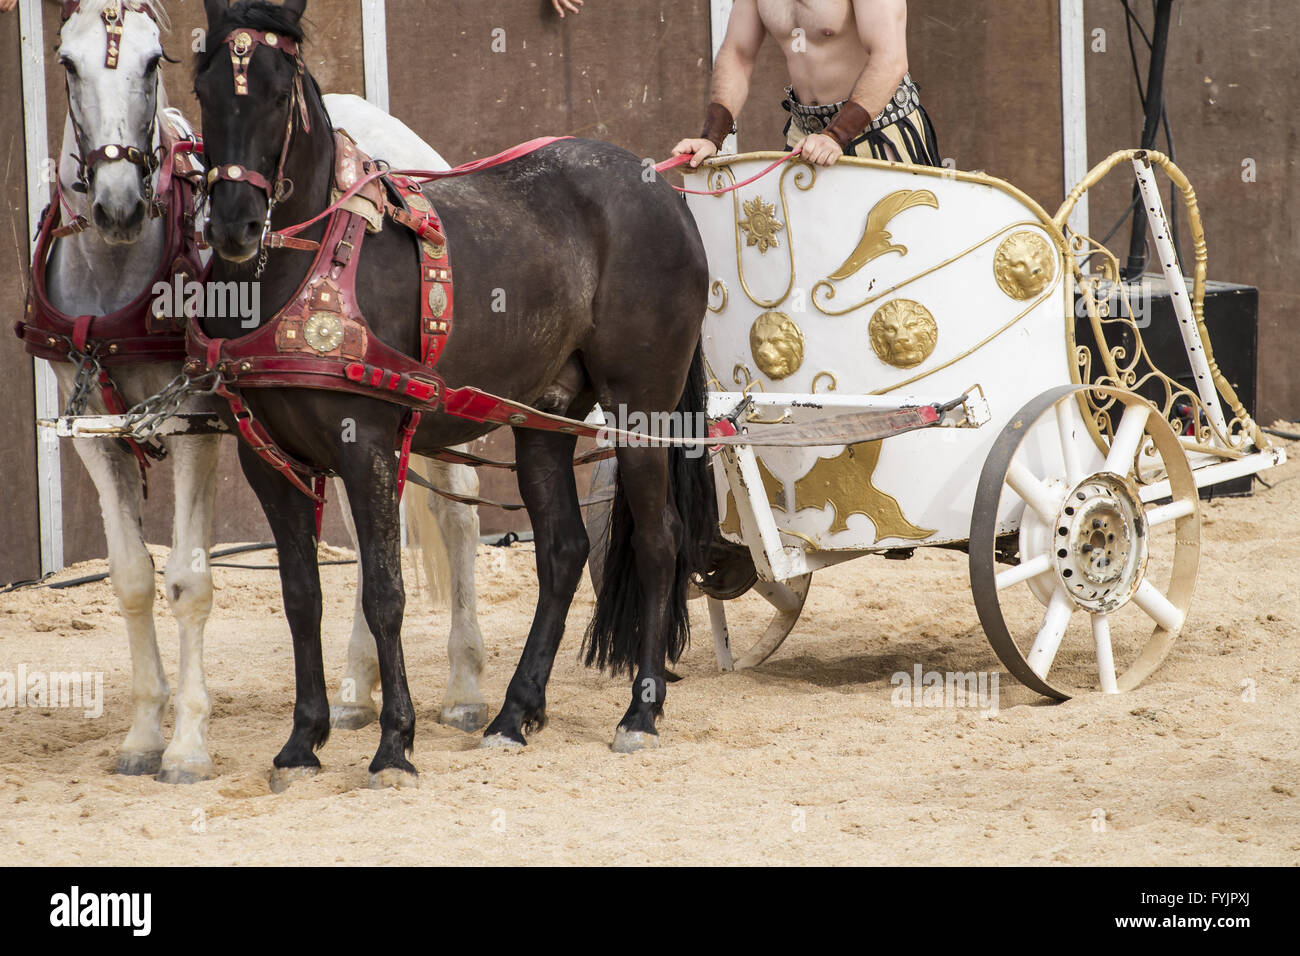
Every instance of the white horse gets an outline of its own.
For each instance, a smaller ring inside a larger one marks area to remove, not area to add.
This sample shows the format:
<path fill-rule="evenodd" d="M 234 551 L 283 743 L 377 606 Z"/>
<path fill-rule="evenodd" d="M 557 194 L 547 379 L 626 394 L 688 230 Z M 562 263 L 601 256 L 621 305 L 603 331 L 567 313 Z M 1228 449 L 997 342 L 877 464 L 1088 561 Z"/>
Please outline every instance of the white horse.
<path fill-rule="evenodd" d="M 83 177 L 80 158 L 107 144 L 133 146 L 148 156 L 157 148 L 163 123 L 182 136 L 190 130 L 178 111 L 168 110 L 158 68 L 162 53 L 160 31 L 168 26 L 167 14 L 156 0 L 85 0 L 62 26 L 58 55 L 67 72 L 69 105 L 61 152 L 58 188 L 69 218 L 84 217 L 93 227 L 57 240 L 49 257 L 45 279 L 52 305 L 67 315 L 107 315 L 133 301 L 155 276 L 166 245 L 166 218 L 149 218 L 145 182 L 156 185 L 156 176 L 126 161 L 99 161 Z M 172 462 L 175 492 L 172 548 L 164 573 L 164 592 L 178 624 L 180 652 L 174 733 L 168 744 L 160 726 L 170 691 L 158 652 L 153 613 L 155 587 L 153 563 L 141 534 L 142 487 L 136 457 L 116 441 L 77 439 L 73 443 L 99 492 L 112 583 L 125 621 L 132 658 L 134 717 L 116 760 L 117 773 L 158 775 L 160 782 L 189 783 L 214 775 L 207 741 L 210 710 L 202 659 L 204 629 L 212 606 L 212 580 L 208 562 L 220 435 L 168 436 L 160 439 Z M 467 730 L 486 723 L 486 705 L 477 686 L 484 656 L 474 608 L 473 559 L 479 529 L 476 510 L 438 498 L 434 512 L 450 554 L 453 604 L 451 679 L 443 703 L 443 719 Z M 361 614 L 358 588 L 347 680 L 339 699 L 339 726 L 357 726 L 375 713 L 371 694 L 377 682 L 374 645 Z M 181 371 L 179 361 L 113 366 L 112 380 L 129 406 L 157 393 Z M 387 152 L 383 135 L 398 137 L 397 123 L 358 100 L 350 118 L 365 149 L 377 156 Z M 465 466 L 438 466 L 437 480 L 458 493 L 476 493 L 477 477 Z M 106 62 L 105 8 L 119 8 L 121 29 L 114 66 Z M 68 362 L 53 364 L 65 396 L 75 388 L 75 367 Z M 193 397 L 181 411 L 210 411 L 216 407 L 210 398 Z M 99 415 L 108 411 L 94 389 L 85 410 Z M 426 145 L 423 159 L 443 163 Z M 359 103 L 373 114 L 368 127 Z"/>

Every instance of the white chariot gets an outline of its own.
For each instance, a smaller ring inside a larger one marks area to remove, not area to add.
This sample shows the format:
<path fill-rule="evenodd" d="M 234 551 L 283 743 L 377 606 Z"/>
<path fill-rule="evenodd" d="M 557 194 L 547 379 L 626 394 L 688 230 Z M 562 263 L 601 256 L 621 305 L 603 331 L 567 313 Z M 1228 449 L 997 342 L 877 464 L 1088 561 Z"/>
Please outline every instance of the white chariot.
<path fill-rule="evenodd" d="M 710 418 L 732 415 L 754 444 L 722 450 L 714 459 L 722 535 L 748 548 L 759 576 L 754 588 L 775 612 L 764 634 L 744 650 L 732 649 L 723 601 L 709 598 L 716 649 L 724 670 L 760 664 L 779 647 L 799 618 L 813 572 L 863 554 L 906 555 L 921 546 L 956 547 L 969 552 L 970 584 L 982 626 L 1003 664 L 1024 684 L 1052 698 L 1133 688 L 1162 662 L 1186 618 L 1200 557 L 1198 488 L 1265 470 L 1285 460 L 1256 426 L 1215 364 L 1202 316 L 1207 253 L 1194 193 L 1181 171 L 1159 152 L 1119 152 L 1088 174 L 1053 217 L 1016 187 L 987 175 L 847 158 L 827 169 L 796 161 L 724 195 L 688 196 L 709 256 L 712 283 L 703 343 L 711 377 Z M 1141 343 L 1142 316 L 1127 299 L 1115 255 L 1066 225 L 1078 198 L 1114 167 L 1133 167 L 1148 211 L 1153 247 L 1169 287 L 1196 387 L 1188 388 L 1155 367 Z M 763 427 L 876 408 L 941 403 L 965 395 L 955 426 L 922 429 L 868 444 L 811 448 L 763 447 Z M 1177 260 L 1154 174 L 1161 168 L 1182 192 L 1197 256 L 1190 290 Z M 689 189 L 720 190 L 755 176 L 781 153 L 722 156 L 685 176 Z M 1076 292 L 1086 311 L 1076 320 Z"/>

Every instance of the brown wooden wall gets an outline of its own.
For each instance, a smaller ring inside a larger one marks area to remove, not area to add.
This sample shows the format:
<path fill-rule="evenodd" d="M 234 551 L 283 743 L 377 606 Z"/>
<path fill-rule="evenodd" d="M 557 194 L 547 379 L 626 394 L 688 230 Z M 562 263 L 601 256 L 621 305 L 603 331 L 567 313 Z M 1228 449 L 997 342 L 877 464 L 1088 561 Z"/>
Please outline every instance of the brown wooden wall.
<path fill-rule="evenodd" d="M 697 132 L 708 95 L 710 48 L 708 0 L 588 0 L 582 14 L 558 20 L 546 0 L 387 0 L 391 109 L 454 163 L 482 156 L 532 136 L 570 134 L 614 141 L 643 156 L 661 158 L 679 137 Z M 1247 0 L 1229 5 L 1182 1 L 1172 38 L 1166 88 L 1179 161 L 1197 187 L 1209 229 L 1211 277 L 1256 285 L 1261 289 L 1260 419 L 1300 416 L 1300 387 L 1288 373 L 1298 340 L 1289 316 L 1300 300 L 1300 271 L 1290 264 L 1299 214 L 1292 105 L 1300 99 L 1300 75 L 1291 60 L 1300 8 L 1293 0 Z M 941 153 L 962 168 L 981 169 L 1010 180 L 1053 210 L 1063 197 L 1057 3 L 1053 0 L 913 0 L 909 5 L 910 64 L 938 130 Z M 1141 124 L 1118 0 L 1088 0 L 1086 30 L 1105 29 L 1106 50 L 1086 57 L 1091 162 L 1137 140 Z M 4 480 L 24 505 L 0 518 L 13 547 L 0 556 L 0 581 L 34 574 L 35 494 L 29 423 L 32 414 L 30 365 L 13 345 L 0 351 L 6 397 L 0 412 L 14 453 L 5 457 Z M 25 258 L 22 129 L 15 14 L 0 23 L 0 51 L 14 51 L 0 66 L 0 155 L 7 157 L 4 195 L 13 225 L 0 239 L 0 301 L 18 303 Z M 306 48 L 309 66 L 326 91 L 364 92 L 359 3 L 354 0 L 312 0 L 307 10 L 314 41 Z M 786 79 L 779 51 L 770 43 L 760 58 L 748 106 L 740 120 L 742 149 L 774 148 L 787 115 L 778 106 Z M 104 553 L 97 503 L 75 453 L 67 448 L 63 473 L 68 560 Z M 226 441 L 221 472 L 217 540 L 265 539 L 264 522 L 235 465 L 233 441 Z M 167 49 L 187 62 L 167 73 L 172 101 L 196 119 L 188 65 L 191 30 L 203 22 L 199 0 L 167 3 L 175 26 Z M 1093 227 L 1109 228 L 1126 202 L 1128 184 L 1119 179 L 1095 194 Z M 58 137 L 64 108 L 61 73 L 50 58 L 48 83 L 51 136 Z M 169 535 L 166 506 L 160 503 L 145 524 L 150 540 L 167 542 Z M 515 498 L 511 475 L 484 473 L 485 495 Z M 526 526 L 526 517 L 484 510 L 484 530 Z M 510 456 L 510 435 L 500 432 L 482 444 L 493 455 Z M 58 7 L 46 4 L 48 52 L 54 41 Z M 1254 160 L 1257 182 L 1241 182 L 1242 161 Z M 334 516 L 327 518 L 326 540 L 344 539 Z M 162 468 L 152 494 L 161 503 L 168 493 Z M 504 29 L 504 52 L 493 52 L 494 29 Z"/>

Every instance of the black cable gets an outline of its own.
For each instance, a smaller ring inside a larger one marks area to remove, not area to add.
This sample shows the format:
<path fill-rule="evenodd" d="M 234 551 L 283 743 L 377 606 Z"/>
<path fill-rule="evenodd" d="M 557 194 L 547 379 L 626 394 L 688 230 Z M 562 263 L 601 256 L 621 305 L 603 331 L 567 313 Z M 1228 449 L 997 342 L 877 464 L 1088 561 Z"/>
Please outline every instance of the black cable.
<path fill-rule="evenodd" d="M 1121 0 L 1125 15 L 1126 36 L 1129 48 L 1131 66 L 1141 108 L 1145 115 L 1147 99 L 1137 55 L 1137 47 L 1132 33 L 1135 26 L 1150 53 L 1153 46 L 1152 40 L 1130 5 L 1130 0 Z M 1175 185 L 1171 182 L 1169 188 L 1169 210 L 1170 238 L 1179 262 L 1183 262 L 1179 232 L 1178 212 L 1179 200 Z M 1176 150 L 1166 101 L 1161 104 L 1161 123 L 1167 143 L 1167 154 L 1172 162 L 1176 163 Z M 1142 199 L 1135 187 L 1134 200 L 1101 242 L 1104 246 L 1134 213 Z M 1149 240 L 1144 239 L 1143 252 L 1143 272 L 1150 261 Z M 1153 12 L 1157 1 L 1152 0 Z"/>
<path fill-rule="evenodd" d="M 253 544 L 239 545 L 211 552 L 209 559 L 256 551 L 274 549 L 275 545 L 271 541 Z M 109 571 L 96 574 L 55 582 L 43 586 L 52 589 L 64 589 L 104 580 L 110 577 Z M 2 593 L 25 586 L 24 582 L 7 587 Z M 39 584 L 51 575 L 47 575 L 35 582 L 26 582 L 26 584 Z M 164 573 L 162 570 L 156 573 Z"/>

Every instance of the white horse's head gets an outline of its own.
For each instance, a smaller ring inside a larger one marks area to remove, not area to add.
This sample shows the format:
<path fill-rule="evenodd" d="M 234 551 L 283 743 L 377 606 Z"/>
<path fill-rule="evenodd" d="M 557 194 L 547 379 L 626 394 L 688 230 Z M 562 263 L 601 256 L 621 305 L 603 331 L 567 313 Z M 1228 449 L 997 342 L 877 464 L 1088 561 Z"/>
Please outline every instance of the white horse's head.
<path fill-rule="evenodd" d="M 80 159 L 85 165 L 79 173 L 86 189 L 91 221 L 109 243 L 130 243 L 139 239 L 148 209 L 154 165 L 154 135 L 162 94 L 158 65 L 163 56 L 160 31 L 168 26 L 167 16 L 158 0 L 84 0 L 65 4 L 65 11 L 73 9 L 61 28 L 58 57 L 66 72 L 69 107 Z"/>

